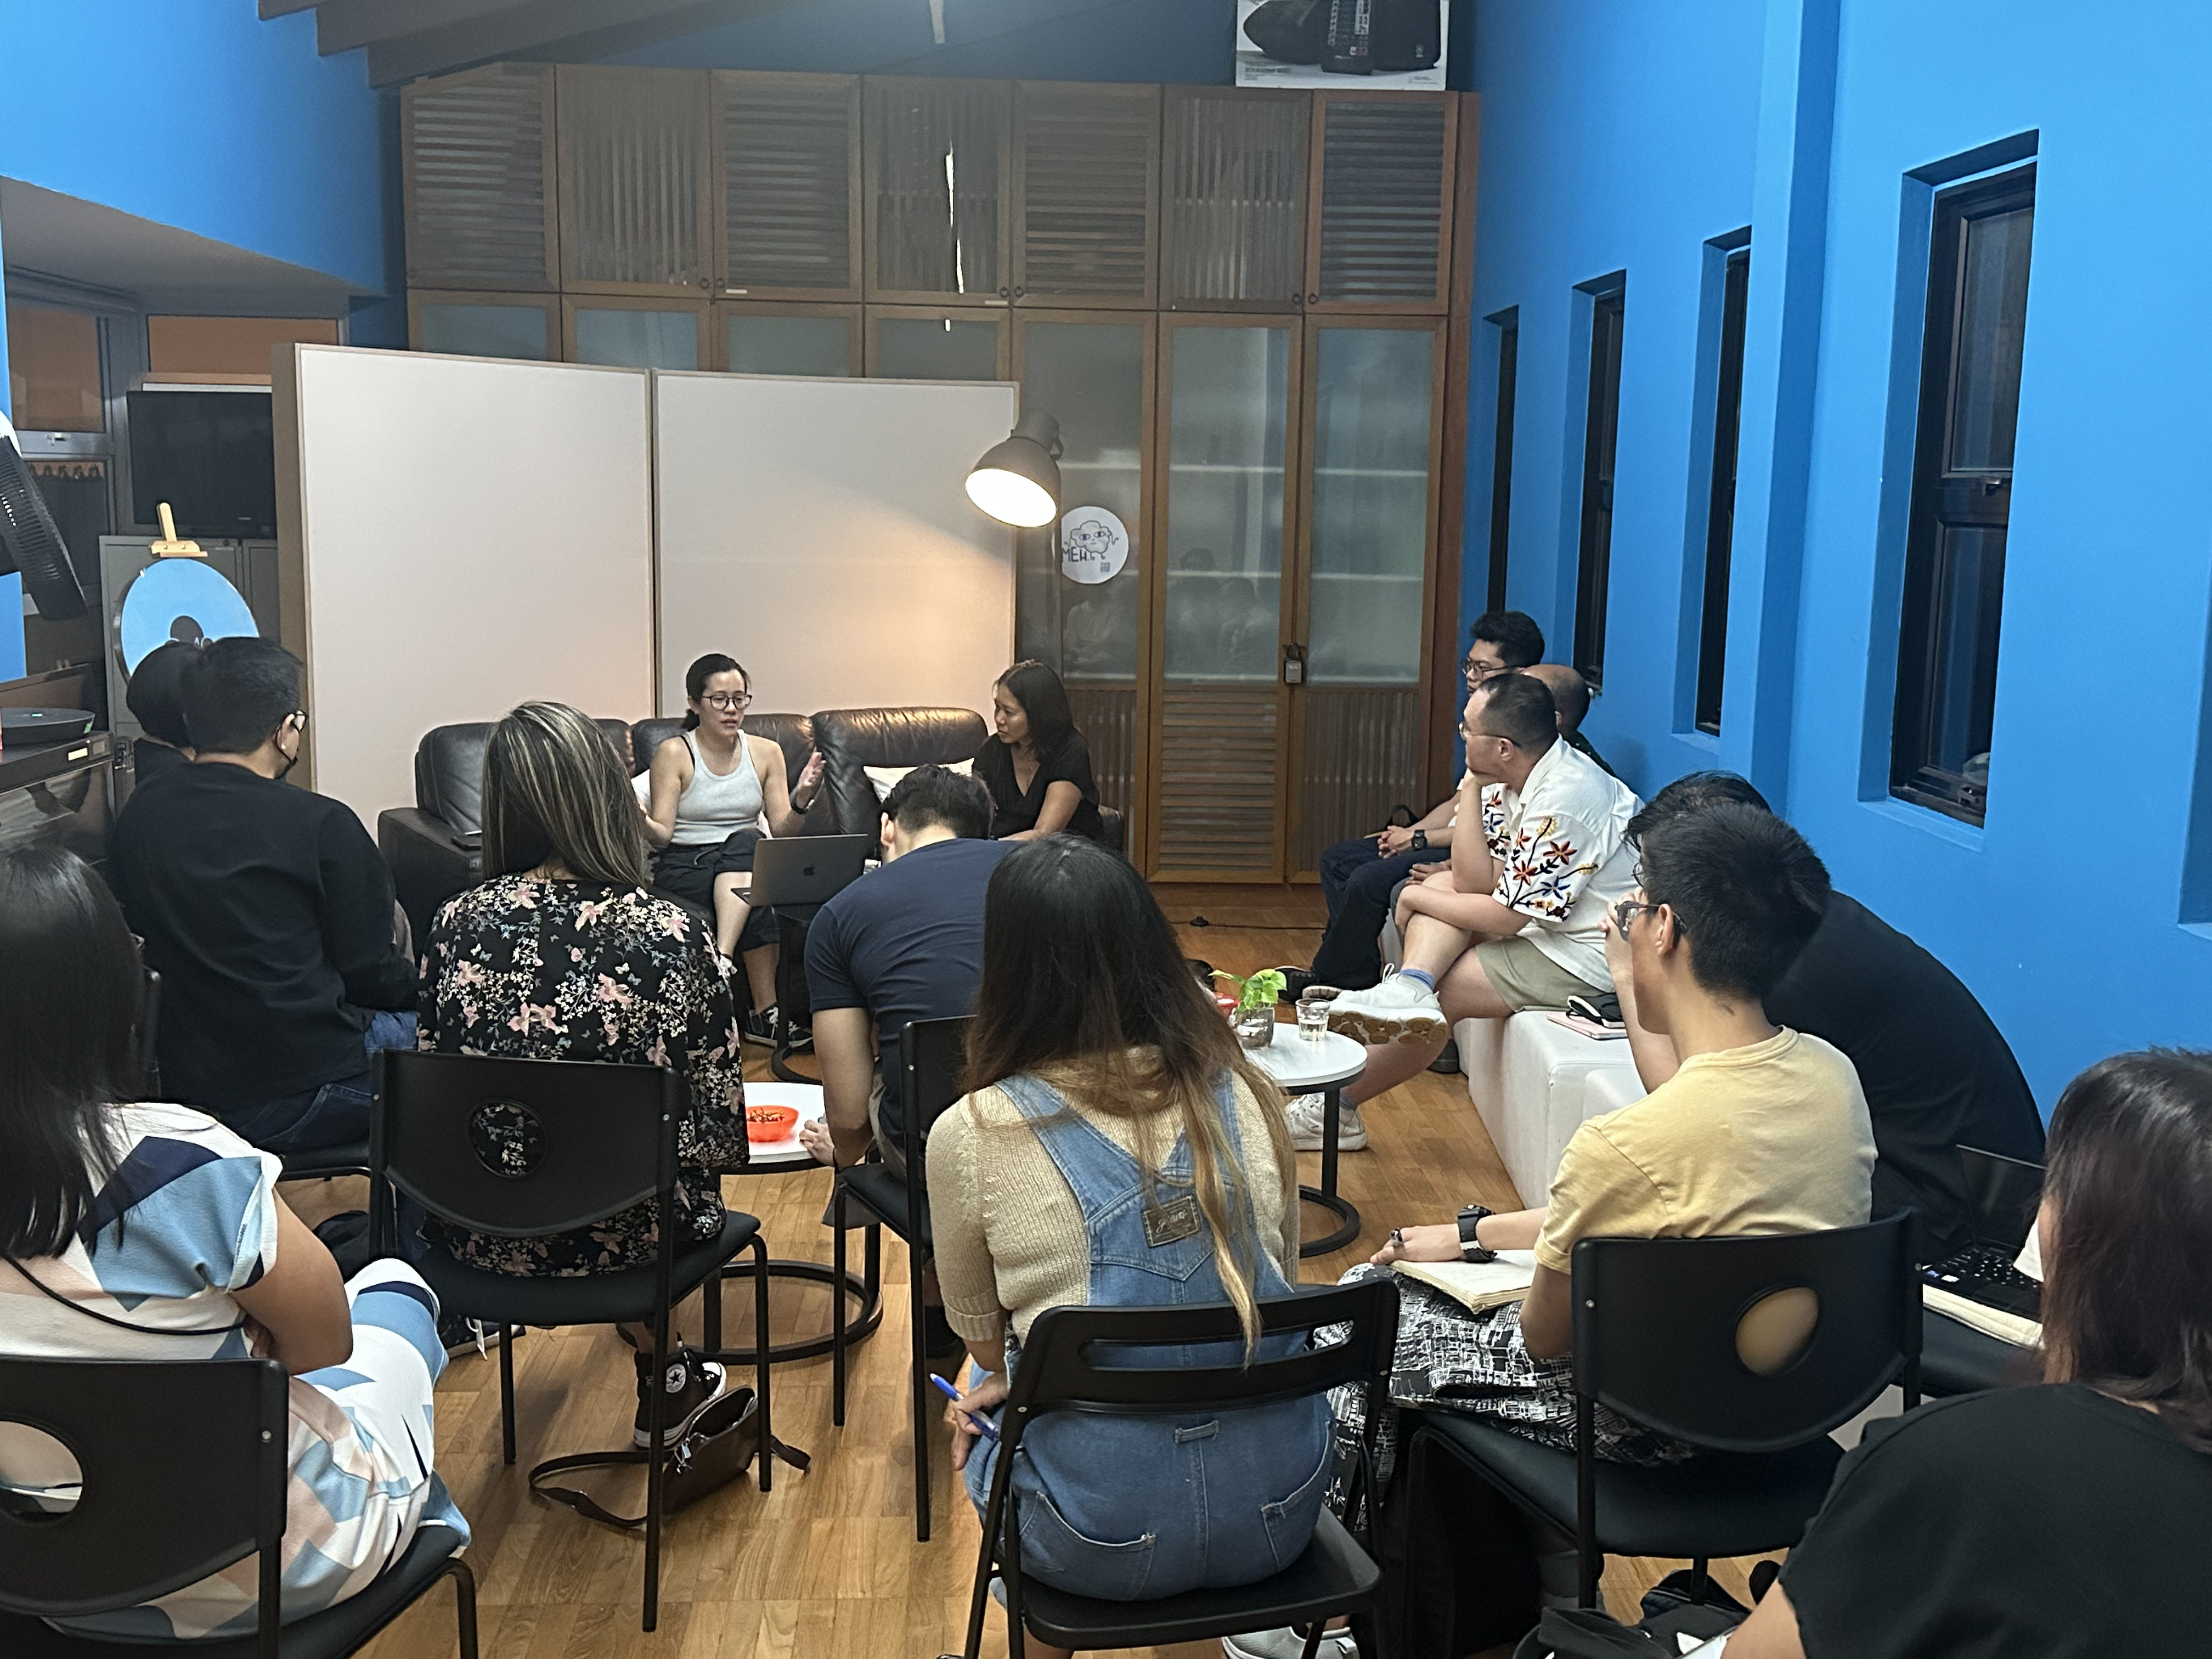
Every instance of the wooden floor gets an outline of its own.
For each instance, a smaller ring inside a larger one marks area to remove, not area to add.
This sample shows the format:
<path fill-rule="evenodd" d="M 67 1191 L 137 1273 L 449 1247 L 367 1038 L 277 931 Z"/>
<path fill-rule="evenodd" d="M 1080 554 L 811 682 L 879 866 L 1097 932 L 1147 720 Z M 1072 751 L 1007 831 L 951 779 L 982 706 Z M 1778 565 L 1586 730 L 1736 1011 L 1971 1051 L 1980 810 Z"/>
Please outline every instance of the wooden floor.
<path fill-rule="evenodd" d="M 496 1363 L 474 1356 L 453 1362 L 440 1384 L 438 1465 L 476 1532 L 468 1556 L 480 1580 L 482 1653 L 504 1659 L 925 1659 L 960 1650 L 980 1528 L 945 1466 L 942 1434 L 932 1449 L 935 1525 L 930 1544 L 914 1542 L 904 1253 L 886 1237 L 884 1316 L 878 1334 L 855 1351 L 847 1427 L 830 1426 L 828 1357 L 775 1369 L 773 1415 L 778 1437 L 814 1455 L 810 1474 L 778 1468 L 771 1495 L 734 1485 L 672 1520 L 667 1527 L 659 1632 L 639 1631 L 642 1542 L 527 1497 L 524 1470 L 556 1454 L 628 1443 L 635 1404 L 631 1358 L 610 1329 L 529 1332 L 516 1347 L 520 1456 L 514 1469 L 501 1463 Z M 1392 1225 L 1443 1218 L 1472 1199 L 1504 1208 L 1518 1202 L 1458 1077 L 1424 1074 L 1366 1109 L 1371 1151 L 1343 1158 L 1340 1188 L 1363 1213 L 1364 1236 L 1355 1248 L 1304 1264 L 1308 1281 L 1330 1280 L 1376 1247 Z M 1308 958 L 1318 941 L 1319 896 L 1316 889 L 1161 887 L 1160 895 L 1190 954 L 1235 972 Z M 830 1234 L 819 1224 L 830 1182 L 827 1170 L 730 1180 L 729 1201 L 760 1217 L 775 1255 L 829 1259 Z M 367 1650 L 378 1659 L 433 1659 L 453 1651 L 450 1595 L 439 1589 Z M 775 1291 L 777 1336 L 827 1328 L 827 1290 L 780 1282 Z M 1643 1589 L 1679 1563 L 1613 1560 L 1604 1583 L 1614 1611 L 1630 1617 Z M 747 1341 L 750 1289 L 741 1282 L 727 1294 L 729 1342 Z M 295 1195 L 311 1220 L 345 1194 L 313 1187 Z M 1741 1596 L 1747 1564 L 1716 1564 L 1717 1577 Z M 994 1608 L 985 1652 L 1005 1655 L 1003 1628 Z M 1209 1643 L 1159 1651 L 1185 1659 L 1218 1654 Z M 1319 1233 L 1328 1218 L 1309 1207 L 1308 1231 Z"/>

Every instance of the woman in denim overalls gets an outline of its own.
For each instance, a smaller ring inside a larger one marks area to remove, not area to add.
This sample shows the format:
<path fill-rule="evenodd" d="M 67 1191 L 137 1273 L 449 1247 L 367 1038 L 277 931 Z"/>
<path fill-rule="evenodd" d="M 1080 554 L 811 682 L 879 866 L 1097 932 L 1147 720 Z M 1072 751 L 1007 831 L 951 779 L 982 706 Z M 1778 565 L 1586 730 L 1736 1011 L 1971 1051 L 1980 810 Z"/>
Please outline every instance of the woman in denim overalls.
<path fill-rule="evenodd" d="M 939 1270 L 951 1319 L 967 1340 L 978 1371 L 954 1415 L 956 1457 L 981 1511 L 1000 1452 L 968 1419 L 996 1412 L 1030 1321 L 1048 1305 L 1145 1305 L 1231 1302 L 1250 1322 L 1255 1299 L 1290 1293 L 1297 1262 L 1295 1168 L 1278 1091 L 1248 1060 L 1182 958 L 1171 929 L 1136 871 L 1097 845 L 1055 836 L 1012 854 L 994 875 L 987 901 L 982 975 L 969 1047 L 971 1091 L 933 1129 L 928 1163 Z M 1328 1479 L 1326 1402 L 1317 1397 L 1250 1409 L 1136 1417 L 1054 1412 L 1026 1430 L 1015 1468 L 1024 1575 L 1082 1595 L 1131 1601 L 1259 1581 L 1291 1564 L 1309 1544 Z M 1121 1363 L 1134 1365 L 1237 1364 L 1241 1343 L 1127 1349 Z"/>

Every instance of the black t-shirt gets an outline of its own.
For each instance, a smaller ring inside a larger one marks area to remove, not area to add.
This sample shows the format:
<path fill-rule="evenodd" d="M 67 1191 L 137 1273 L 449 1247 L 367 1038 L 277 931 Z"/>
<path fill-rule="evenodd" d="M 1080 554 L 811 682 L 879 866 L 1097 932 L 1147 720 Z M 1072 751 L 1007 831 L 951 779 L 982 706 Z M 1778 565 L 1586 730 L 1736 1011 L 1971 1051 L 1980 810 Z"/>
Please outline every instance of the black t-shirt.
<path fill-rule="evenodd" d="M 373 1010 L 410 1010 L 416 1005 L 416 967 L 394 945 L 393 885 L 379 852 L 353 811 L 340 803 L 229 763 L 204 763 L 173 767 L 138 787 L 115 823 L 111 872 L 132 929 L 144 939 L 147 963 L 163 976 L 157 1043 L 165 1095 L 218 1115 L 235 1115 L 368 1070 L 362 1039 Z"/>
<path fill-rule="evenodd" d="M 141 738 L 133 743 L 131 750 L 134 787 L 143 787 L 162 774 L 191 763 L 179 749 L 156 739 Z"/>
<path fill-rule="evenodd" d="M 1055 754 L 1042 759 L 1026 793 L 1017 787 L 1011 749 L 995 735 L 987 739 L 975 758 L 974 774 L 988 787 L 995 807 L 992 835 L 999 838 L 1034 829 L 1042 809 L 1048 786 L 1057 781 L 1075 785 L 1081 798 L 1070 821 L 1063 827 L 1066 832 L 1093 839 L 1101 837 L 1097 790 L 1087 744 L 1080 732 L 1072 732 Z"/>
<path fill-rule="evenodd" d="M 809 926 L 805 964 L 811 1010 L 861 1007 L 872 1014 L 878 1035 L 884 1087 L 878 1110 L 884 1136 L 896 1139 L 902 1126 L 902 1075 L 897 1039 L 905 1024 L 915 1019 L 957 1017 L 971 1012 L 980 976 L 985 892 L 993 871 L 1016 848 L 1004 842 L 957 838 L 922 846 L 853 882 L 823 905 Z"/>
<path fill-rule="evenodd" d="M 1969 1395 L 1869 1426 L 1863 1443 L 1845 1458 L 1826 1503 L 1781 1571 L 1808 1659 L 2144 1659 L 2206 1652 L 2203 1598 L 2212 1581 L 2212 1455 L 2192 1449 L 2150 1413 L 2070 1383 Z"/>
<path fill-rule="evenodd" d="M 1849 896 L 1836 892 L 1816 933 L 1765 1000 L 1770 1020 L 1825 1039 L 1852 1060 L 1869 1105 L 1879 1157 L 1873 1180 L 1873 1212 L 1877 1217 L 1910 1205 L 1921 1217 L 1922 1260 L 1935 1260 L 1972 1241 L 1973 1217 L 1956 1150 L 1961 1144 L 2033 1162 L 2044 1159 L 2045 1130 L 2027 1085 L 2006 1041 L 1969 990 L 1930 954 Z"/>

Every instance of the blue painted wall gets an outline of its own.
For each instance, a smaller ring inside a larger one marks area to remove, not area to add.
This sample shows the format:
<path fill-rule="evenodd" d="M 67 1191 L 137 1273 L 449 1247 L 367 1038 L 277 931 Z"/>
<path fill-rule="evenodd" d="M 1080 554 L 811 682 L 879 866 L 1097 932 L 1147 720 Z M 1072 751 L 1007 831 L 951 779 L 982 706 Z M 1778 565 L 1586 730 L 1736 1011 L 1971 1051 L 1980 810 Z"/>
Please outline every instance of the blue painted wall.
<path fill-rule="evenodd" d="M 1574 284 L 1626 270 L 1627 299 L 1606 688 L 1589 729 L 1644 793 L 1698 764 L 1748 770 L 1814 841 L 1842 885 L 1926 944 L 1967 981 L 2007 1032 L 2047 1111 L 2067 1078 L 2100 1054 L 2153 1042 L 2212 1042 L 2212 733 L 2204 727 L 2212 584 L 2212 501 L 2197 483 L 2212 446 L 2212 340 L 2191 322 L 2191 288 L 2212 252 L 2212 216 L 2185 171 L 2212 142 L 2212 111 L 2191 69 L 2212 55 L 2212 10 L 2177 0 L 2084 12 L 2052 0 L 1996 8 L 1954 0 L 1681 0 L 1661 9 L 1609 0 L 1484 0 L 1474 75 L 1485 101 L 1474 302 L 1479 315 L 1517 305 L 1522 325 L 1510 596 L 1565 642 L 1571 627 L 1580 415 Z M 1929 191 L 1907 174 L 2033 134 L 2039 189 L 1988 817 L 1980 831 L 1887 799 L 1886 780 L 1923 258 L 1912 241 Z M 1746 222 L 1755 234 L 1726 708 L 1718 744 L 1688 730 L 1705 483 L 1698 439 L 1711 352 L 1704 242 Z M 1465 592 L 1479 610 L 1487 560 L 1487 378 L 1478 350 Z"/>

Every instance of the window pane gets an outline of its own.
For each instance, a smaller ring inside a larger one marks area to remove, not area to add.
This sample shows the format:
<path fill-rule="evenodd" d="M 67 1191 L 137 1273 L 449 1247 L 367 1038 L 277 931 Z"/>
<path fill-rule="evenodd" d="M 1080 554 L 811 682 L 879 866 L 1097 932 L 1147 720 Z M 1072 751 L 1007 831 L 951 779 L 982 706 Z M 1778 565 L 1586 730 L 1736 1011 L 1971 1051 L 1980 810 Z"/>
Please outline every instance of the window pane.
<path fill-rule="evenodd" d="M 42 307 L 9 305 L 5 309 L 10 398 L 14 422 L 20 429 L 100 432 L 105 430 L 98 322 L 93 314 Z M 13 626 L 9 618 L 0 626 Z"/>
<path fill-rule="evenodd" d="M 1932 626 L 1935 648 L 1928 702 L 1926 766 L 1967 777 L 1978 785 L 1985 781 L 1991 735 L 2006 532 L 1995 528 L 1946 526 L 1942 535 Z"/>
<path fill-rule="evenodd" d="M 1486 610 L 1504 609 L 1508 589 L 1511 479 L 1514 437 L 1514 417 L 1517 377 L 1517 308 L 1497 325 L 1497 370 L 1492 470 Z"/>
<path fill-rule="evenodd" d="M 697 368 L 697 320 L 691 312 L 647 310 L 579 309 L 576 318 L 576 361 L 582 363 L 672 370 L 690 370 Z"/>
<path fill-rule="evenodd" d="M 726 319 L 726 366 L 730 372 L 811 376 L 840 377 L 850 374 L 850 325 L 843 318 L 825 316 L 731 315 Z"/>
<path fill-rule="evenodd" d="M 1949 465 L 1952 471 L 2009 469 L 2013 463 L 2033 210 L 2026 207 L 1966 221 L 1962 288 L 1959 307 L 1956 382 Z"/>
<path fill-rule="evenodd" d="M 1324 328 L 1317 332 L 1316 449 L 1309 680 L 1315 684 L 1412 684 L 1419 680 L 1427 542 L 1433 335 L 1429 330 Z"/>
<path fill-rule="evenodd" d="M 544 361 L 549 356 L 547 312 L 542 307 L 465 304 L 424 303 L 418 307 L 419 349 L 428 352 Z"/>
<path fill-rule="evenodd" d="M 1052 663 L 1069 682 L 1134 682 L 1142 564 L 1147 549 L 1141 495 L 1145 329 L 1139 325 L 1032 324 L 1024 332 L 1023 407 L 1053 414 L 1060 423 L 1063 533 L 1083 533 L 1089 523 L 1110 531 L 1102 520 L 1085 520 L 1085 508 L 1113 515 L 1127 538 L 1127 559 L 1120 573 L 1101 584 L 1079 584 L 1061 574 L 1057 540 L 1050 532 L 1022 532 L 1018 538 L 1018 655 Z"/>
<path fill-rule="evenodd" d="M 1721 729 L 1740 431 L 1749 260 L 1747 248 L 1729 255 L 1724 270 L 1722 327 L 1717 368 L 1695 714 L 1697 729 L 1717 735 Z"/>
<path fill-rule="evenodd" d="M 1179 682 L 1273 682 L 1278 672 L 1290 333 L 1286 327 L 1181 328 L 1172 332 L 1165 629 L 1165 676 Z"/>
<path fill-rule="evenodd" d="M 1587 392 L 1574 650 L 1574 662 L 1595 691 L 1601 688 L 1609 585 L 1609 561 L 1625 297 L 1616 291 L 1595 296 L 1593 307 L 1589 383 Z"/>
<path fill-rule="evenodd" d="M 901 318 L 878 319 L 874 357 L 870 374 L 878 378 L 958 380 L 992 380 L 999 379 L 998 361 L 999 324 L 994 321 Z"/>

